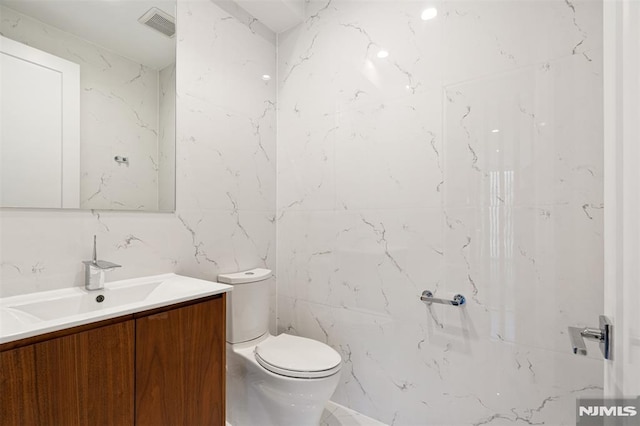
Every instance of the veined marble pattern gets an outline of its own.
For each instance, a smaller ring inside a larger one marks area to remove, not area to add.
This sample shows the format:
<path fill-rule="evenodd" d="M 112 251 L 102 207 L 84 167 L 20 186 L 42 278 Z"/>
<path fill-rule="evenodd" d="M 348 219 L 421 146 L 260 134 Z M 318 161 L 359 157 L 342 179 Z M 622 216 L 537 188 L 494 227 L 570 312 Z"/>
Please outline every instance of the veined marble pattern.
<path fill-rule="evenodd" d="M 475 331 L 492 339 L 566 353 L 569 344 L 566 327 L 574 323 L 586 326 L 602 308 L 602 299 L 598 296 L 602 290 L 603 264 L 594 260 L 603 257 L 603 210 L 595 211 L 589 219 L 580 207 L 570 205 L 546 207 L 505 207 L 473 209 L 446 209 L 445 252 L 445 283 L 441 289 L 451 292 L 462 291 L 468 298 L 467 312 L 473 313 Z M 601 359 L 598 350 L 589 352 L 594 359 Z"/>
<path fill-rule="evenodd" d="M 407 302 L 407 308 L 424 310 L 422 316 L 407 321 L 362 310 L 318 304 L 279 296 L 279 325 L 291 333 L 297 333 L 326 342 L 337 349 L 343 357 L 342 382 L 333 397 L 334 401 L 388 424 L 405 425 L 452 425 L 483 424 L 491 421 L 560 424 L 574 424 L 575 397 L 601 394 L 601 361 L 588 358 L 578 358 L 567 351 L 562 353 L 490 339 L 475 328 L 475 313 L 463 311 L 448 311 L 442 306 L 433 306 L 433 315 L 439 315 L 441 326 L 436 324 L 427 308 L 420 301 Z"/>
<path fill-rule="evenodd" d="M 591 51 L 600 49 L 603 45 L 602 32 L 602 2 L 597 0 L 565 0 L 481 1 L 452 0 L 443 2 L 442 14 L 444 18 L 444 34 L 446 50 L 444 69 L 444 81 L 448 85 L 499 73 L 517 68 L 529 66 L 575 55 L 590 59 Z"/>
<path fill-rule="evenodd" d="M 178 120 L 185 130 L 181 137 L 178 155 L 181 161 L 188 161 L 190 167 L 179 170 L 178 188 L 178 203 L 205 209 L 268 211 L 274 209 L 275 191 L 275 166 L 276 158 L 275 117 L 276 85 L 274 80 L 264 81 L 262 75 L 275 76 L 275 46 L 260 36 L 251 32 L 248 27 L 217 7 L 215 15 L 200 13 L 200 9 L 209 8 L 208 2 L 184 2 L 184 14 L 195 25 L 182 29 L 182 36 L 193 41 L 178 52 L 178 62 L 184 64 L 177 73 L 191 83 L 178 90 Z M 202 27 L 208 27 L 212 38 L 203 38 L 200 33 Z"/>
<path fill-rule="evenodd" d="M 308 1 L 306 22 L 279 36 L 278 149 L 278 330 L 322 340 L 341 352 L 345 365 L 335 401 L 390 425 L 574 424 L 575 397 L 602 393 L 602 367 L 598 349 L 581 358 L 571 355 L 566 326 L 591 324 L 602 311 L 603 248 L 601 3 L 597 1 L 442 1 L 429 4 L 439 10 L 436 19 L 421 21 L 422 2 Z M 418 298 L 425 288 L 443 297 L 463 292 L 469 302 L 463 309 L 437 305 L 427 308 Z"/>
<path fill-rule="evenodd" d="M 159 72 L 87 41 L 2 6 L 1 32 L 4 36 L 76 63 L 80 65 L 81 103 L 80 129 L 81 145 L 80 208 L 99 209 L 157 210 L 158 206 L 159 84 Z M 129 165 L 119 164 L 114 161 L 115 156 L 129 157 Z"/>
<path fill-rule="evenodd" d="M 588 55 L 574 55 L 459 84 L 445 87 L 445 137 L 447 141 L 445 153 L 446 206 L 489 206 L 560 205 L 569 203 L 585 206 L 585 216 L 602 207 L 603 187 L 602 143 L 603 121 L 586 118 L 603 116 L 602 104 L 593 100 L 602 98 L 602 50 L 592 50 Z M 464 167 L 446 167 L 449 165 L 464 165 Z"/>
<path fill-rule="evenodd" d="M 278 250 L 278 288 L 279 294 L 310 302 L 361 310 L 379 315 L 400 318 L 411 318 L 423 315 L 422 306 L 407 304 L 408 299 L 413 301 L 423 288 L 438 289 L 441 282 L 444 263 L 442 228 L 443 216 L 439 209 L 415 210 L 320 211 L 314 212 L 287 211 L 278 222 L 279 243 Z M 285 238 L 279 229 L 305 231 L 292 233 Z"/>
<path fill-rule="evenodd" d="M 168 272 L 212 280 L 220 273 L 260 267 L 275 269 L 275 119 L 272 105 L 275 99 L 275 85 L 261 80 L 263 74 L 275 75 L 275 46 L 209 1 L 180 1 L 178 5 L 177 62 L 177 117 L 176 181 L 177 199 L 176 213 L 151 214 L 142 212 L 48 211 L 4 209 L 0 212 L 0 295 L 4 296 L 83 285 L 82 260 L 90 259 L 92 235 L 98 235 L 98 257 L 122 264 L 122 268 L 108 274 L 108 281 Z M 233 75 L 235 87 L 224 86 L 230 92 L 211 91 L 207 81 L 216 80 L 219 85 Z M 242 91 L 242 96 L 231 96 L 232 92 L 252 86 L 255 90 Z M 271 280 L 272 297 L 275 310 L 275 281 Z M 171 153 L 163 153 L 169 163 Z M 272 328 L 275 333 L 275 311 Z M 234 60 L 230 54 L 238 52 Z"/>
<path fill-rule="evenodd" d="M 92 236 L 97 235 L 99 257 L 122 265 L 122 267 L 108 274 L 108 281 L 168 272 L 172 272 L 215 281 L 218 273 L 261 267 L 272 267 L 275 254 L 272 248 L 272 240 L 275 230 L 271 214 L 264 212 L 246 212 L 187 210 L 181 209 L 176 215 L 111 212 L 64 212 L 5 210 L 0 217 L 2 226 L 2 287 L 2 297 L 31 292 L 83 285 L 83 266 L 80 262 L 91 258 Z"/>

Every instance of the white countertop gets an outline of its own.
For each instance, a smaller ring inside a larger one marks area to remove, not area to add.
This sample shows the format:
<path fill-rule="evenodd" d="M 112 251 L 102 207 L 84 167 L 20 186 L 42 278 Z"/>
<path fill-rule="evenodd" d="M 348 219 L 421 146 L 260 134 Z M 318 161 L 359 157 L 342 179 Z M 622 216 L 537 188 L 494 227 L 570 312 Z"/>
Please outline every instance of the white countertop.
<path fill-rule="evenodd" d="M 105 290 L 88 291 L 80 287 L 74 287 L 51 291 L 33 293 L 5 298 L 0 298 L 0 344 L 18 340 L 60 330 L 179 303 L 228 292 L 233 288 L 229 285 L 172 274 L 159 275 L 105 283 Z M 102 294 L 104 301 L 100 303 L 95 299 Z"/>

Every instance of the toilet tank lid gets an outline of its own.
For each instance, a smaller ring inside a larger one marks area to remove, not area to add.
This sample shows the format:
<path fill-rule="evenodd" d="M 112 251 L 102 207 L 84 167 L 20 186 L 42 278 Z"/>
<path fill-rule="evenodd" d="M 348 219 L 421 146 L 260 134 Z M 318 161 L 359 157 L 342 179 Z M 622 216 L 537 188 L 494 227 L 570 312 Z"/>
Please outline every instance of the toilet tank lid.
<path fill-rule="evenodd" d="M 272 271 L 268 269 L 256 268 L 255 269 L 233 273 L 226 274 L 222 274 L 218 275 L 218 282 L 229 284 L 241 284 L 255 282 L 265 280 L 271 277 Z"/>

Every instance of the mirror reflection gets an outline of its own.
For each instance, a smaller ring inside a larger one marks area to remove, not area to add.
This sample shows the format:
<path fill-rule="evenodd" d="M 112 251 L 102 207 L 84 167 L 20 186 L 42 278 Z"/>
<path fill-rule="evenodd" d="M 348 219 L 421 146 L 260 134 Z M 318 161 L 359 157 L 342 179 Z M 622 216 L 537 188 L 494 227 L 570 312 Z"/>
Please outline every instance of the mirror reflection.
<path fill-rule="evenodd" d="M 175 1 L 46 1 L 0 0 L 1 101 L 0 168 L 0 207 L 108 209 L 159 211 L 173 211 L 175 204 Z"/>

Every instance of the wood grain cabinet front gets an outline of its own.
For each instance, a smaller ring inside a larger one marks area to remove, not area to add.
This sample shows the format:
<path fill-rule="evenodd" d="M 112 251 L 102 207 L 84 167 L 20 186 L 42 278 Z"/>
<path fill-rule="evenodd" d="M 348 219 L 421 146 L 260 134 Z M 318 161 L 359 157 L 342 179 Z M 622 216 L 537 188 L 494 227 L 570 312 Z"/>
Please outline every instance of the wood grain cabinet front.
<path fill-rule="evenodd" d="M 225 314 L 224 297 L 136 319 L 136 425 L 168 425 L 221 426 L 225 424 L 224 400 L 225 396 Z"/>
<path fill-rule="evenodd" d="M 79 426 L 92 425 L 132 425 L 134 417 L 134 402 L 132 397 L 134 386 L 134 320 L 119 323 L 53 339 L 7 351 L 0 352 L 0 424 L 4 426 L 51 425 Z"/>

